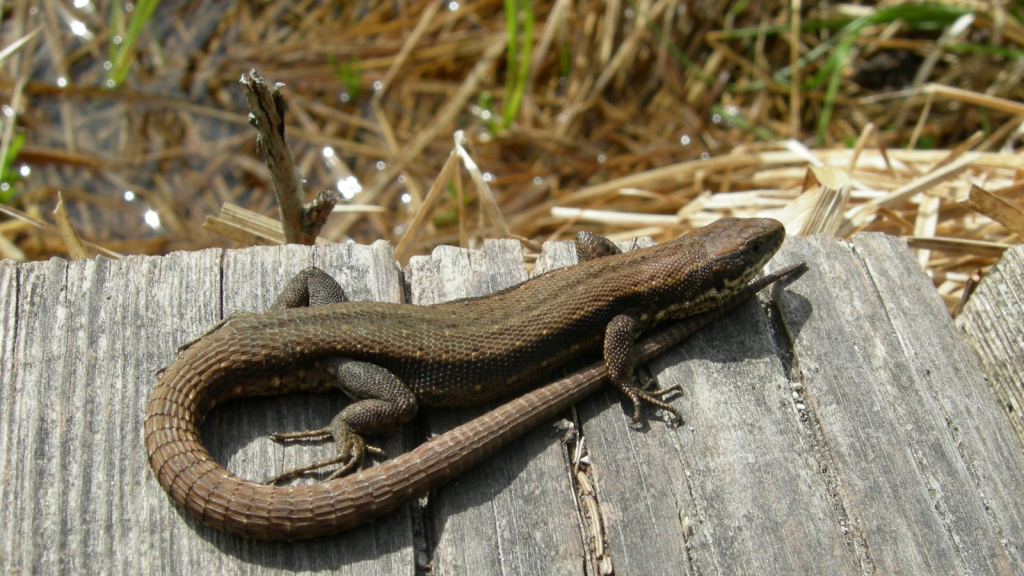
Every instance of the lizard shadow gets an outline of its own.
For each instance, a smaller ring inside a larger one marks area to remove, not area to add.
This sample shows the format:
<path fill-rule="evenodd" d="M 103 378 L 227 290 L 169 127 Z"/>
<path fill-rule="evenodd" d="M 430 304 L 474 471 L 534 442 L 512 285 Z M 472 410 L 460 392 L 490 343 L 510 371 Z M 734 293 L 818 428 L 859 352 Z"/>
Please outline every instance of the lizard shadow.
<path fill-rule="evenodd" d="M 666 400 L 686 416 L 686 402 L 684 398 L 694 384 L 694 375 L 690 364 L 696 362 L 724 366 L 745 361 L 775 357 L 780 361 L 779 369 L 788 377 L 792 377 L 793 363 L 792 343 L 814 310 L 808 299 L 787 290 L 786 295 L 786 315 L 783 321 L 775 299 L 767 301 L 767 315 L 754 300 L 745 302 L 647 366 L 651 373 L 657 376 L 661 387 L 681 384 L 683 392 L 668 396 Z M 617 403 L 627 421 L 632 418 L 632 404 L 621 394 L 610 386 L 580 404 L 586 408 L 581 411 L 581 418 L 587 419 L 607 410 L 610 405 Z M 631 427 L 636 431 L 646 432 L 651 429 L 650 424 L 654 413 L 649 406 L 644 406 L 639 426 Z"/>
<path fill-rule="evenodd" d="M 724 366 L 735 365 L 746 360 L 755 360 L 775 357 L 779 362 L 778 366 L 770 370 L 781 369 L 786 378 L 793 378 L 793 343 L 813 311 L 813 306 L 806 298 L 791 291 L 786 291 L 786 313 L 784 318 L 779 309 L 778 300 L 785 285 L 780 284 L 772 287 L 773 298 L 765 303 L 758 304 L 753 299 L 743 304 L 668 354 L 652 363 L 652 367 L 660 371 L 669 370 L 665 383 L 686 385 L 694 376 L 692 367 L 687 365 L 695 361 Z"/>

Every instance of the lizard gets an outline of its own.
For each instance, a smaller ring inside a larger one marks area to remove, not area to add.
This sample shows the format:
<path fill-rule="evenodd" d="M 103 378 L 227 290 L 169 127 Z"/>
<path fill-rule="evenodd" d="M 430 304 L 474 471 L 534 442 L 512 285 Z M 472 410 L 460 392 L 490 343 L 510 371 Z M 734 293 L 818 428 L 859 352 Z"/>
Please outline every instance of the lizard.
<path fill-rule="evenodd" d="M 172 501 L 209 526 L 255 539 L 292 540 L 332 534 L 371 520 L 448 481 L 536 425 L 579 400 L 607 378 L 632 402 L 634 424 L 644 402 L 681 415 L 661 397 L 675 389 L 648 391 L 635 384 L 634 366 L 654 356 L 633 346 L 637 336 L 668 319 L 692 318 L 690 324 L 677 327 L 677 341 L 764 285 L 747 285 L 783 243 L 785 228 L 776 220 L 725 218 L 685 236 L 651 247 L 622 252 L 600 236 L 583 234 L 576 240 L 579 264 L 555 270 L 493 294 L 427 306 L 371 302 L 348 302 L 337 282 L 317 268 L 308 268 L 295 277 L 265 314 L 233 314 L 198 339 L 182 347 L 178 356 L 161 374 L 148 402 L 144 425 L 144 441 L 154 475 Z M 214 460 L 200 442 L 199 427 L 209 408 L 230 398 L 340 388 L 353 399 L 324 429 L 276 436 L 276 440 L 333 436 L 339 456 L 279 475 L 274 480 L 331 464 L 343 464 L 327 481 L 311 485 L 278 486 L 239 479 Z M 362 436 L 382 434 L 413 418 L 420 406 L 470 405 L 517 393 L 578 356 L 601 350 L 604 360 L 585 377 L 568 377 L 522 396 L 399 457 L 363 470 L 366 454 L 384 456 Z M 653 352 L 664 352 L 669 344 L 661 343 Z"/>

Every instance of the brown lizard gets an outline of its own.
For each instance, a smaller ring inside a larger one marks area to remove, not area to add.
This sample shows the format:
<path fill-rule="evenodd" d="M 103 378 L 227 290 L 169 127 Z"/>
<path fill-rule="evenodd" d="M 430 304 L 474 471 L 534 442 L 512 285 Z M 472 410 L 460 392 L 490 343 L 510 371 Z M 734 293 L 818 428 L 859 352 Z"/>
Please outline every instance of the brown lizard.
<path fill-rule="evenodd" d="M 649 248 L 620 253 L 610 242 L 593 235 L 577 239 L 580 264 L 550 272 L 491 295 L 428 306 L 348 301 L 332 278 L 313 267 L 296 276 L 267 313 L 234 315 L 185 348 L 161 376 L 151 396 L 144 426 L 145 442 L 154 474 L 174 502 L 213 527 L 259 539 L 299 539 L 334 533 L 371 520 L 453 478 L 506 443 L 590 393 L 605 376 L 633 402 L 635 422 L 643 401 L 679 414 L 660 398 L 673 389 L 649 392 L 634 384 L 634 366 L 654 356 L 634 346 L 635 337 L 663 320 L 691 317 L 692 321 L 676 329 L 677 340 L 765 285 L 747 285 L 781 245 L 785 233 L 781 224 L 771 219 L 724 219 L 684 237 Z M 209 408 L 230 398 L 284 393 L 297 390 L 323 391 L 332 387 L 343 389 L 354 400 L 325 429 L 277 436 L 281 439 L 333 435 L 339 457 L 285 473 L 274 479 L 335 463 L 343 465 L 328 481 L 308 486 L 267 486 L 236 477 L 214 461 L 200 442 L 199 427 Z M 380 452 L 364 443 L 363 435 L 378 435 L 412 419 L 420 405 L 467 405 L 514 394 L 581 354 L 603 349 L 604 364 L 526 394 L 393 460 L 361 471 L 365 454 Z M 656 354 L 667 350 L 667 343 L 654 344 Z"/>

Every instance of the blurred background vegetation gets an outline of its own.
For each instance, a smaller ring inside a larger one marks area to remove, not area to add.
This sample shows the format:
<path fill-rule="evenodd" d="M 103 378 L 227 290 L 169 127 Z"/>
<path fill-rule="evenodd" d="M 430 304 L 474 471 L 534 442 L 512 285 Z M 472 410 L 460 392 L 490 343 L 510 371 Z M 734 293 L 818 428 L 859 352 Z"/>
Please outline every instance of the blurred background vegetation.
<path fill-rule="evenodd" d="M 441 244 L 477 245 L 485 237 L 518 237 L 531 255 L 543 240 L 569 238 L 581 228 L 623 238 L 642 233 L 664 241 L 724 215 L 782 217 L 792 233 L 825 232 L 842 236 L 871 229 L 906 237 L 952 308 L 966 285 L 1022 237 L 1013 220 L 990 213 L 1018 211 L 1024 168 L 1018 155 L 1024 63 L 1024 2 L 779 2 L 775 0 L 542 0 L 189 1 L 7 0 L 2 6 L 2 147 L 0 256 L 22 261 L 68 254 L 68 225 L 109 254 L 147 254 L 275 242 L 272 234 L 247 233 L 248 219 L 217 227 L 225 212 L 276 217 L 277 208 L 238 79 L 252 68 L 269 83 L 284 83 L 289 141 L 310 200 L 320 189 L 333 188 L 344 198 L 319 236 L 328 241 L 406 240 L 402 259 Z M 454 131 L 463 131 L 459 166 L 437 179 L 454 148 Z M 59 191 L 70 224 L 52 227 Z M 1004 204 L 969 200 L 973 185 Z"/>

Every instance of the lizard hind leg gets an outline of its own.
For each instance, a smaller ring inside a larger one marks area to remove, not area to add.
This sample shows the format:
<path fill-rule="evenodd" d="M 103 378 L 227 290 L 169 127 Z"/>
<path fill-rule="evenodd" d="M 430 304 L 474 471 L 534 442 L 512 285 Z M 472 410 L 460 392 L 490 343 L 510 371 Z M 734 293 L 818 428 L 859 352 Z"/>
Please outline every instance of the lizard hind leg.
<path fill-rule="evenodd" d="M 343 358 L 329 358 L 320 361 L 321 368 L 333 377 L 336 386 L 346 393 L 353 401 L 334 418 L 328 427 L 319 429 L 271 436 L 271 440 L 280 441 L 332 437 L 337 448 L 336 456 L 281 473 L 266 482 L 270 484 L 314 470 L 337 464 L 342 465 L 326 479 L 331 480 L 363 469 L 366 454 L 383 458 L 384 451 L 365 442 L 363 435 L 381 435 L 411 420 L 415 415 L 418 408 L 416 397 L 395 374 L 382 367 L 371 363 Z"/>
<path fill-rule="evenodd" d="M 280 442 L 310 438 L 321 438 L 330 436 L 335 438 L 338 451 L 336 456 L 291 469 L 281 473 L 265 481 L 266 484 L 276 484 L 281 481 L 330 466 L 338 464 L 343 465 L 325 480 L 331 480 L 363 469 L 365 460 L 365 454 L 369 454 L 381 458 L 385 457 L 384 451 L 377 447 L 366 444 L 364 439 L 336 417 L 330 426 L 322 429 L 290 433 L 276 434 L 271 436 L 272 440 Z"/>
<path fill-rule="evenodd" d="M 578 262 L 580 263 L 622 253 L 622 252 L 614 242 L 603 236 L 587 231 L 580 231 L 577 235 L 575 243 L 575 248 Z"/>
<path fill-rule="evenodd" d="M 310 266 L 301 271 L 292 278 L 270 306 L 269 310 L 277 310 L 287 308 L 293 308 L 324 305 L 349 301 L 346 295 L 335 279 L 322 270 L 314 266 Z"/>
<path fill-rule="evenodd" d="M 268 310 L 324 305 L 349 301 L 341 286 L 329 274 L 314 266 L 310 266 L 296 274 L 279 294 Z M 223 318 L 203 333 L 182 345 L 177 349 L 179 354 L 183 352 L 210 334 L 237 319 L 253 315 L 253 313 L 244 311 L 236 311 Z M 160 368 L 158 375 L 162 374 L 165 368 Z"/>

